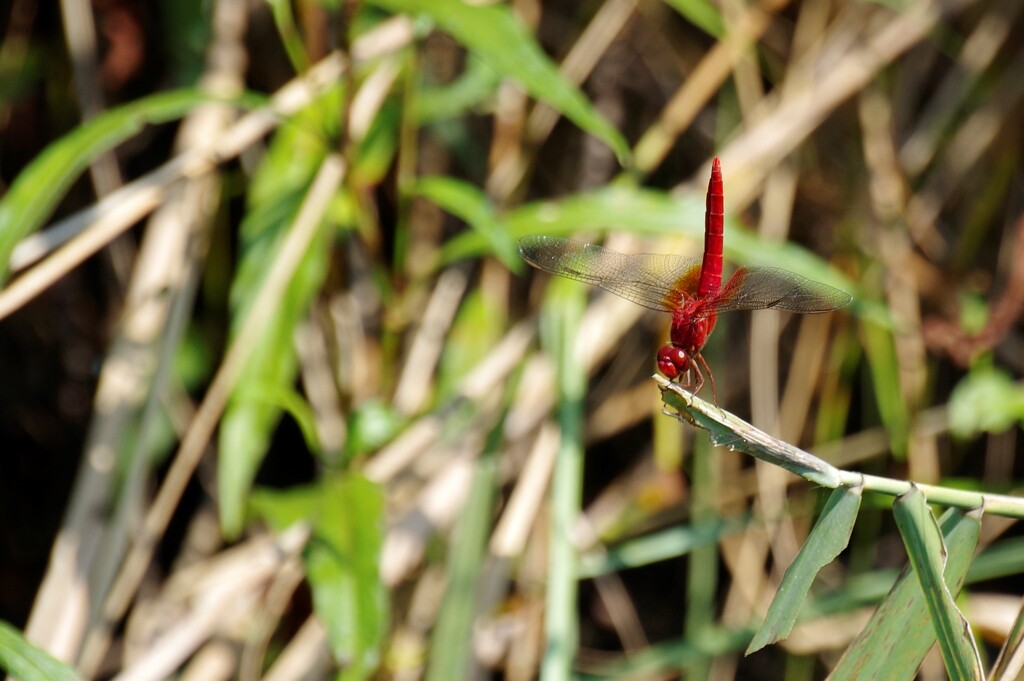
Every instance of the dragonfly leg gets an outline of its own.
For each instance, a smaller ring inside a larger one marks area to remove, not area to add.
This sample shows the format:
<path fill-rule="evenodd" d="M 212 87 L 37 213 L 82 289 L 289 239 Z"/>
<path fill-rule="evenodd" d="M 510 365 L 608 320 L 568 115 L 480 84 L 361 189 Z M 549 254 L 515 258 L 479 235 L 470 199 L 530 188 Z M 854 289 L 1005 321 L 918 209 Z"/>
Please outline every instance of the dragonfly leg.
<path fill-rule="evenodd" d="M 692 367 L 692 370 L 696 378 L 695 384 L 691 382 L 692 388 L 691 392 L 696 395 L 704 384 L 705 381 L 704 376 L 698 365 L 695 362 Z"/>
<path fill-rule="evenodd" d="M 694 362 L 694 367 L 700 377 L 700 385 L 703 385 L 704 381 L 704 376 L 698 367 L 698 363 L 703 366 L 707 374 L 707 377 L 711 385 L 713 399 L 716 406 L 718 405 L 717 392 L 714 379 L 713 374 L 708 364 L 701 353 L 697 352 L 696 355 L 696 362 Z M 695 394 L 698 390 L 693 390 Z"/>

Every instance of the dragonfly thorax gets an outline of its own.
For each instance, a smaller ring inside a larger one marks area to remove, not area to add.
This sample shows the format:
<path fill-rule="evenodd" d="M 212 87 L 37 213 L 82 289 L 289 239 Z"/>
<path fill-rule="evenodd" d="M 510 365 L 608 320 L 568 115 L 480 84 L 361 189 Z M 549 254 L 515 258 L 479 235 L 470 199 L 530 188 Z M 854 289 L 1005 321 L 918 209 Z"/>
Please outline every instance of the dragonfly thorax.
<path fill-rule="evenodd" d="M 692 356 L 698 354 L 703 347 L 716 322 L 716 317 L 713 312 L 708 316 L 701 316 L 694 310 L 688 311 L 684 309 L 674 316 L 670 334 L 671 345 L 682 349 Z"/>

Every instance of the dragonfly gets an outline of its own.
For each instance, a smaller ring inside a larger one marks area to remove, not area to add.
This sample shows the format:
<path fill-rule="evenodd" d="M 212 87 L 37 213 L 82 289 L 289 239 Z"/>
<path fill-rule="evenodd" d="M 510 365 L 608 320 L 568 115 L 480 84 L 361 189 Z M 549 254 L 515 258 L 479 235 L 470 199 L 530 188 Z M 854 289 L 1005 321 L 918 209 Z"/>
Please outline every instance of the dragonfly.
<path fill-rule="evenodd" d="M 702 350 L 715 326 L 719 313 L 743 310 L 775 309 L 800 313 L 822 313 L 834 311 L 848 304 L 852 299 L 849 293 L 780 268 L 761 266 L 739 267 L 723 286 L 724 192 L 720 159 L 714 157 L 706 200 L 704 247 L 702 259 L 663 254 L 625 254 L 612 251 L 601 246 L 552 236 L 528 236 L 518 240 L 519 253 L 526 262 L 539 270 L 596 286 L 650 309 L 667 312 L 672 315 L 669 340 L 657 353 L 657 368 L 664 376 L 697 394 L 704 384 L 706 374 L 717 404 L 717 393 L 710 367 L 702 355 Z"/>

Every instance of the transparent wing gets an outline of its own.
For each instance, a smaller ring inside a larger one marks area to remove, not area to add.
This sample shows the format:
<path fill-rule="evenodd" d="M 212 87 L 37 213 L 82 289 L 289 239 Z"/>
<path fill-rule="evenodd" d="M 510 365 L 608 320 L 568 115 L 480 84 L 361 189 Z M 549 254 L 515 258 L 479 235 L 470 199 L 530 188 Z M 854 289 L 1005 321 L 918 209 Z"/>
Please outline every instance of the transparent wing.
<path fill-rule="evenodd" d="M 846 292 L 782 269 L 769 267 L 745 267 L 737 270 L 715 298 L 708 305 L 718 312 L 742 310 L 753 310 L 770 308 L 803 313 L 816 313 L 832 311 L 847 305 L 853 298 Z"/>
<path fill-rule="evenodd" d="M 540 270 L 599 287 L 633 302 L 652 309 L 671 312 L 678 308 L 685 297 L 691 297 L 695 294 L 700 271 L 700 260 L 677 256 L 654 254 L 620 254 L 597 245 L 549 236 L 531 236 L 519 239 L 519 251 L 524 260 Z"/>

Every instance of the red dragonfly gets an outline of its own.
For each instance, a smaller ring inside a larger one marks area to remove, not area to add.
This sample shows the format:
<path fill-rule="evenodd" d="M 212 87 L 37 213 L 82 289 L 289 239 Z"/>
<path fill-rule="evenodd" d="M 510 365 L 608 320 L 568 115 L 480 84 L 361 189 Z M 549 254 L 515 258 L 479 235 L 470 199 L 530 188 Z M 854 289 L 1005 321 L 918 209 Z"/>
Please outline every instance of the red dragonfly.
<path fill-rule="evenodd" d="M 799 313 L 817 313 L 833 311 L 849 303 L 852 297 L 845 292 L 782 269 L 770 267 L 740 267 L 722 287 L 724 193 L 720 162 L 717 156 L 713 162 L 707 195 L 703 260 L 670 255 L 650 254 L 620 254 L 595 245 L 550 236 L 532 236 L 519 239 L 519 253 L 529 264 L 544 271 L 597 286 L 643 306 L 673 314 L 669 341 L 657 353 L 657 367 L 662 374 L 698 392 L 703 384 L 706 371 L 717 403 L 713 376 L 701 352 L 721 312 L 772 308 Z"/>

